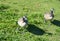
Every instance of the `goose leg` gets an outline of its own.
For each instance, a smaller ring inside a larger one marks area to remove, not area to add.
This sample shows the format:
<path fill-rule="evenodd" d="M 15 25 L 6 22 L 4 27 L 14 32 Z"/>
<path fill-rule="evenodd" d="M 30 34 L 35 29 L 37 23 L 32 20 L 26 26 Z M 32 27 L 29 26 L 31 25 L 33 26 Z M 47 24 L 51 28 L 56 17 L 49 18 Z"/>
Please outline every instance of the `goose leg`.
<path fill-rule="evenodd" d="M 52 26 L 51 25 L 51 21 L 49 21 L 48 27 Z"/>
<path fill-rule="evenodd" d="M 47 22 L 44 18 L 44 23 L 46 23 Z"/>

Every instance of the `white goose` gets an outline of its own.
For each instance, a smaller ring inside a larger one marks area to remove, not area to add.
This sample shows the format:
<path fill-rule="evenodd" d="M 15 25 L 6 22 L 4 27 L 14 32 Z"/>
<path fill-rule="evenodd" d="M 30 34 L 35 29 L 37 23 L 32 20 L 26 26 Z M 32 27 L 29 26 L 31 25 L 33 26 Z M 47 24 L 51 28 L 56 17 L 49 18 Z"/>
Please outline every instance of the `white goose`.
<path fill-rule="evenodd" d="M 24 16 L 18 20 L 18 25 L 22 27 L 26 26 L 28 23 L 27 17 L 25 16 Z"/>
<path fill-rule="evenodd" d="M 54 17 L 53 10 L 55 9 L 52 8 L 49 13 L 45 13 L 44 16 L 45 22 L 49 20 L 49 22 L 50 20 L 51 22 Z"/>

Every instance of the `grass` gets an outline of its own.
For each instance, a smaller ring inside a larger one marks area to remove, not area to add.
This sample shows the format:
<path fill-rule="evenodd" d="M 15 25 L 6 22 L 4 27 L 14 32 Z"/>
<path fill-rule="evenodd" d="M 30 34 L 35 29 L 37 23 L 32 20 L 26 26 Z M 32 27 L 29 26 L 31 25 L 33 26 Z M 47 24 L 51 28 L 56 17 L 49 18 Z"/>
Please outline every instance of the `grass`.
<path fill-rule="evenodd" d="M 0 0 L 0 41 L 60 41 L 60 0 L 21 0 L 23 1 L 19 0 Z M 54 16 L 54 21 L 53 21 L 51 26 L 48 26 L 48 24 L 44 24 L 44 20 L 43 16 L 46 11 L 48 12 L 50 9 L 50 8 L 54 8 L 54 12 L 55 18 Z M 17 23 L 18 19 L 24 15 L 26 15 L 27 14 L 29 24 L 27 28 L 25 29 L 26 28 L 21 28 Z"/>

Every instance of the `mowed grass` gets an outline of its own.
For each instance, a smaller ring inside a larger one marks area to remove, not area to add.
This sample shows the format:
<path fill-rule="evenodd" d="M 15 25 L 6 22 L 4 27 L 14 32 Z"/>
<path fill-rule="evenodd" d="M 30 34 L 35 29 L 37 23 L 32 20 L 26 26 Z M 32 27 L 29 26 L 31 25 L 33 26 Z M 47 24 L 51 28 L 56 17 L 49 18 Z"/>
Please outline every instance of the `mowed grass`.
<path fill-rule="evenodd" d="M 60 41 L 60 0 L 0 0 L 0 41 Z M 48 11 L 52 8 L 54 8 L 54 16 L 55 14 L 54 20 L 49 27 L 49 24 L 48 26 L 49 23 L 44 23 L 44 19 L 43 16 L 45 12 L 50 12 Z M 26 15 L 27 14 L 29 25 L 25 28 L 20 27 L 17 23 L 18 19 L 23 16 Z"/>

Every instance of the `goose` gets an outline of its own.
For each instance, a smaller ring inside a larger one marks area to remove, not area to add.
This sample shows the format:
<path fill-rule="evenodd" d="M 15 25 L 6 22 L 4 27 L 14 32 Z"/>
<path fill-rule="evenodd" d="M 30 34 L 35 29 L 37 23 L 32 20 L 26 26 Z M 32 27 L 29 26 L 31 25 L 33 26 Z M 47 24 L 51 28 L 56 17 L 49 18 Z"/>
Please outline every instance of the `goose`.
<path fill-rule="evenodd" d="M 54 12 L 53 14 L 54 8 L 51 8 L 50 12 L 48 12 L 44 14 L 44 18 L 45 22 L 49 21 L 47 20 L 52 21 L 54 17 Z"/>
<path fill-rule="evenodd" d="M 19 18 L 18 23 L 19 26 L 24 27 L 28 24 L 28 21 L 26 16 L 21 17 L 23 18 Z"/>

